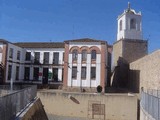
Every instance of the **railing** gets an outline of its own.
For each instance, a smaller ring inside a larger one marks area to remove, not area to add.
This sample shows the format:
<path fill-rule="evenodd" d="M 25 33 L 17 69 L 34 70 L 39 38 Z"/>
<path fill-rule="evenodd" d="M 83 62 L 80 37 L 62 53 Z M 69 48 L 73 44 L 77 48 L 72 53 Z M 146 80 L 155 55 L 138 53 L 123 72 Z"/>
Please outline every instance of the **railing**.
<path fill-rule="evenodd" d="M 14 120 L 16 116 L 19 112 L 23 111 L 23 110 L 29 103 L 35 99 L 37 92 L 37 87 L 35 86 L 15 86 L 13 87 L 13 91 L 12 93 L 9 89 L 9 86 L 0 86 L 1 92 L 0 94 L 2 94 L 2 93 L 7 91 L 7 93 L 3 96 L 0 97 L 0 120 Z"/>
<path fill-rule="evenodd" d="M 154 120 L 152 119 L 156 120 L 160 120 L 160 90 L 153 90 L 149 89 L 151 90 L 143 91 L 141 93 L 141 110 L 143 113 L 144 118 L 148 118 L 144 120 Z"/>

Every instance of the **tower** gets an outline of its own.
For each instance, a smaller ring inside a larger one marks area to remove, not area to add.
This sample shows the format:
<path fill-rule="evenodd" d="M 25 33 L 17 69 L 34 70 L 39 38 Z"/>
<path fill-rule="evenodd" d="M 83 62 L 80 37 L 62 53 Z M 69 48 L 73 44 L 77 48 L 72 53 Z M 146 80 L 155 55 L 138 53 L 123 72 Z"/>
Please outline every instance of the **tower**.
<path fill-rule="evenodd" d="M 118 29 L 117 34 L 117 39 L 115 43 L 113 45 L 113 62 L 114 67 L 115 67 L 113 76 L 112 77 L 112 86 L 127 88 L 128 88 L 129 84 L 129 64 L 134 61 L 146 55 L 147 55 L 148 49 L 148 42 L 145 40 L 143 40 L 142 35 L 141 21 L 142 21 L 141 13 L 136 13 L 135 10 L 131 9 L 130 7 L 130 3 L 128 3 L 128 7 L 120 16 L 119 15 L 117 20 L 118 24 L 117 29 Z"/>
<path fill-rule="evenodd" d="M 131 9 L 130 4 L 129 2 L 128 4 L 128 8 L 125 10 L 124 11 L 120 16 L 119 14 L 117 21 L 118 21 L 117 34 L 117 41 L 121 39 L 142 39 L 142 32 L 141 23 L 142 25 L 141 20 L 141 12 L 137 13 L 136 14 L 135 10 Z"/>

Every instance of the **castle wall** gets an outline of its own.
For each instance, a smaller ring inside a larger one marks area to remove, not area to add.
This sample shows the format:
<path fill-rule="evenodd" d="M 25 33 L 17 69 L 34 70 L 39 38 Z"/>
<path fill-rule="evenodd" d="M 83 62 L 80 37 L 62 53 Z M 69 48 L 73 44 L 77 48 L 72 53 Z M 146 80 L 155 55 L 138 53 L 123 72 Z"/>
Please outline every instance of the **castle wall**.
<path fill-rule="evenodd" d="M 154 52 L 149 55 L 146 56 L 136 61 L 131 63 L 130 66 L 130 88 L 135 91 L 139 92 L 141 87 L 143 87 L 145 89 L 159 89 L 160 87 L 160 50 L 158 50 Z"/>

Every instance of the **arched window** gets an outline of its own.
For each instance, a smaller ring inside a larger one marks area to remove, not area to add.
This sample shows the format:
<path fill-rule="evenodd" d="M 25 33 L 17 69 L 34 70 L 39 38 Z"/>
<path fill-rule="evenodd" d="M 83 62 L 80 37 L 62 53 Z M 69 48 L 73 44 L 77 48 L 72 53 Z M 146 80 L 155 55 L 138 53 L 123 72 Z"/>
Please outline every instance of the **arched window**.
<path fill-rule="evenodd" d="M 135 19 L 131 19 L 130 22 L 130 29 L 136 29 L 136 20 Z"/>
<path fill-rule="evenodd" d="M 91 53 L 91 58 L 92 60 L 96 60 L 96 50 L 92 50 Z"/>
<path fill-rule="evenodd" d="M 121 32 L 122 28 L 122 20 L 120 20 L 119 27 L 120 27 L 119 29 Z"/>
<path fill-rule="evenodd" d="M 87 59 L 87 50 L 82 50 L 82 61 L 86 61 Z"/>
<path fill-rule="evenodd" d="M 72 60 L 75 61 L 77 60 L 78 56 L 78 52 L 75 48 L 72 52 Z"/>

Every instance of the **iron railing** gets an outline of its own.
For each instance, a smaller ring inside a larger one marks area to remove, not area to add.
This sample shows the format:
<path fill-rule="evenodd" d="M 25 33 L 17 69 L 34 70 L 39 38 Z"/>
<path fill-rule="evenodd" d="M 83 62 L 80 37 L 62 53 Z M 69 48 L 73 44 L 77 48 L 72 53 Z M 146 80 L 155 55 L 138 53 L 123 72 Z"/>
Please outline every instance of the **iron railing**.
<path fill-rule="evenodd" d="M 1 91 L 0 95 L 1 94 L 4 92 L 5 92 L 5 95 L 0 96 L 0 120 L 14 120 L 17 114 L 23 111 L 24 108 L 36 98 L 37 92 L 37 86 L 15 86 L 13 87 L 13 91 L 11 91 L 9 90 L 9 86 L 0 86 Z"/>
<path fill-rule="evenodd" d="M 151 89 L 144 91 L 142 89 L 141 94 L 141 104 L 140 102 L 141 106 L 141 109 L 146 117 L 149 119 L 147 120 L 152 120 L 149 118 L 152 118 L 156 120 L 160 120 L 160 90 L 156 90 Z"/>

